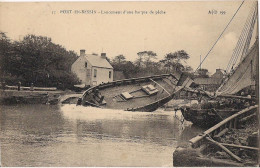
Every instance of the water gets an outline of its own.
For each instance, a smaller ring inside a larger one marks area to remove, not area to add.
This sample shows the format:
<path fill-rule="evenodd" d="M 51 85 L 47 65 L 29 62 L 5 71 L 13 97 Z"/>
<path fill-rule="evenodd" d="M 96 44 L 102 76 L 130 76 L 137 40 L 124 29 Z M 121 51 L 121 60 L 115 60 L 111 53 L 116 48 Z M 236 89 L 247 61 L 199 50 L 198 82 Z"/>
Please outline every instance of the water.
<path fill-rule="evenodd" d="M 2 166 L 80 166 L 172 166 L 172 154 L 177 145 L 181 145 L 194 136 L 198 134 L 201 130 L 193 126 L 188 122 L 181 123 L 181 115 L 178 111 L 176 117 L 174 112 L 168 111 L 158 110 L 152 113 L 132 112 L 107 110 L 88 107 L 77 107 L 73 105 L 58 106 L 44 105 L 16 105 L 14 106 L 2 106 L 0 118 L 1 124 L 1 162 Z"/>

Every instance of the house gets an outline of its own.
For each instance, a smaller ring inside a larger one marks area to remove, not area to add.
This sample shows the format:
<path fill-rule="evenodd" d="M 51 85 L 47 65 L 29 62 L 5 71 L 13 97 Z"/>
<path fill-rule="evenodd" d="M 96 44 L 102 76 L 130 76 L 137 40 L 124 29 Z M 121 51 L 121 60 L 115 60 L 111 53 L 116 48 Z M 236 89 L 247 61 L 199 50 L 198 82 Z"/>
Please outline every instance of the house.
<path fill-rule="evenodd" d="M 85 50 L 80 50 L 80 55 L 78 59 L 72 64 L 71 71 L 77 75 L 77 76 L 81 81 L 81 83 L 86 85 L 87 86 L 93 86 L 98 85 L 102 83 L 112 82 L 113 80 L 113 68 L 106 58 L 106 53 L 101 53 L 101 56 L 100 56 L 96 54 L 87 54 L 86 55 Z"/>
<path fill-rule="evenodd" d="M 195 78 L 194 81 L 197 85 L 198 84 L 203 90 L 212 91 L 216 91 L 219 86 L 220 86 L 221 82 L 221 80 L 219 79 L 217 79 L 209 77 L 207 78 Z"/>
<path fill-rule="evenodd" d="M 194 78 L 194 82 L 200 86 L 202 87 L 202 89 L 209 91 L 216 91 L 221 84 L 224 77 L 225 73 L 224 71 L 220 69 L 216 69 L 216 72 L 210 77 L 205 78 L 201 77 Z"/>

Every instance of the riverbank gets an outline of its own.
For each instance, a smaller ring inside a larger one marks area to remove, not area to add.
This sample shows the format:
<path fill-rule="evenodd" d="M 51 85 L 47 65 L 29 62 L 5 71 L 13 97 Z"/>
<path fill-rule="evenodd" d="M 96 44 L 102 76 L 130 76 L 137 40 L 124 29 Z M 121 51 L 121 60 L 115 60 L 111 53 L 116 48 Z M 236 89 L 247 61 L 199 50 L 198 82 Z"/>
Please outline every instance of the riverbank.
<path fill-rule="evenodd" d="M 60 96 L 65 94 L 69 92 L 67 91 L 63 91 L 55 90 L 49 89 L 51 90 L 36 90 L 32 91 L 28 90 L 19 90 L 21 91 L 15 90 L 1 90 L 0 93 L 0 103 L 3 104 L 42 104 L 53 103 L 57 103 Z"/>

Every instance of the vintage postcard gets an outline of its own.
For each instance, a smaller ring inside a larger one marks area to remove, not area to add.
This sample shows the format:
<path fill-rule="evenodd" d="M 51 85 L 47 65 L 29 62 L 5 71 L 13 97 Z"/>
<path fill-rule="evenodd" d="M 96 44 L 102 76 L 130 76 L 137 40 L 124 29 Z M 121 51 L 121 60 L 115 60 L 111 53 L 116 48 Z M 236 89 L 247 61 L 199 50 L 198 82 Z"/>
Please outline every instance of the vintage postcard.
<path fill-rule="evenodd" d="M 259 166 L 259 66 L 258 1 L 254 0 L 225 1 L 212 1 L 173 1 L 97 2 L 0 2 L 0 125 L 0 156 L 1 166 L 8 167 L 134 167 L 187 167 L 191 166 L 224 167 L 234 166 L 236 167 Z"/>

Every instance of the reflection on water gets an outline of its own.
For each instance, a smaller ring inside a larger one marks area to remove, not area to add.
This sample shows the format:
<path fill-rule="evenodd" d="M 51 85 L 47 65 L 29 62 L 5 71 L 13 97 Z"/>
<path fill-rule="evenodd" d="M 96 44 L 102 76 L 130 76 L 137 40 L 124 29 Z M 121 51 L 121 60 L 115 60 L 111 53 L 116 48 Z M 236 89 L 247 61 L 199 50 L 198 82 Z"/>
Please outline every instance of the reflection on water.
<path fill-rule="evenodd" d="M 1 114 L 0 118 L 1 122 L 1 148 L 2 166 L 172 166 L 172 154 L 177 145 L 179 145 L 196 135 L 200 130 L 185 122 L 182 124 L 180 121 L 180 114 L 178 111 L 176 117 L 174 112 L 168 111 L 158 110 L 152 113 L 146 112 L 129 112 L 117 110 L 110 110 L 70 105 L 60 106 L 36 105 L 19 105 L 15 106 L 2 106 Z"/>

